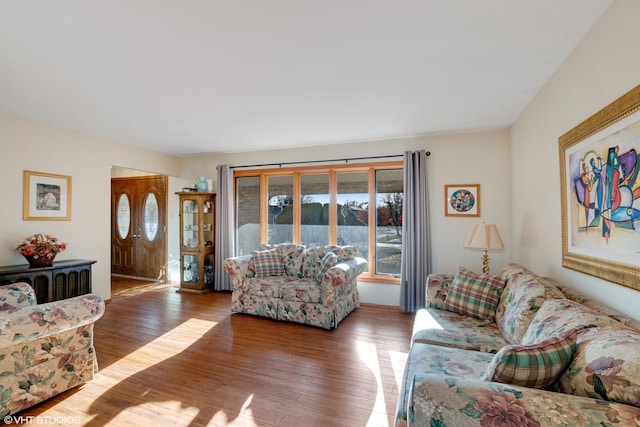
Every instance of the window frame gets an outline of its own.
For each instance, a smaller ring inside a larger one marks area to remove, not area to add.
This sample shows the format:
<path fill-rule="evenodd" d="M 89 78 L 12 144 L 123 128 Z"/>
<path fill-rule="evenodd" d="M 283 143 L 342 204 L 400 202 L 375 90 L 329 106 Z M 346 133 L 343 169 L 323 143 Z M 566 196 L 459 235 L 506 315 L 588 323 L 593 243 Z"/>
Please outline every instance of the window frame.
<path fill-rule="evenodd" d="M 368 256 L 369 270 L 358 277 L 364 281 L 373 281 L 381 283 L 400 284 L 400 278 L 388 275 L 375 274 L 376 258 L 376 212 L 377 208 L 376 197 L 376 170 L 384 170 L 403 169 L 403 161 L 390 161 L 392 162 L 358 163 L 308 166 L 300 167 L 288 167 L 233 170 L 233 199 L 234 213 L 237 205 L 236 182 L 237 178 L 246 177 L 259 177 L 260 187 L 259 193 L 260 219 L 260 245 L 268 242 L 268 213 L 267 209 L 268 201 L 268 177 L 275 176 L 293 176 L 293 200 L 301 200 L 301 186 L 300 179 L 302 175 L 328 174 L 329 182 L 329 200 L 330 206 L 335 206 L 337 198 L 337 174 L 344 173 L 367 172 L 368 176 L 368 193 L 369 197 L 368 222 Z M 301 236 L 301 213 L 300 202 L 293 206 L 293 242 L 300 242 Z M 338 221 L 336 209 L 329 209 L 329 245 L 337 245 L 337 226 Z M 234 229 L 237 233 L 236 215 L 234 215 Z"/>

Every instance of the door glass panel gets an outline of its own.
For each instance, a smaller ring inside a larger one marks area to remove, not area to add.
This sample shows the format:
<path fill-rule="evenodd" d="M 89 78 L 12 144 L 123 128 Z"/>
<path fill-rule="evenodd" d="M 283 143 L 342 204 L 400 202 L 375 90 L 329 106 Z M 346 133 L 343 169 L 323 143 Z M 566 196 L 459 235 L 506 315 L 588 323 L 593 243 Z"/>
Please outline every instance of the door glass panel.
<path fill-rule="evenodd" d="M 368 186 L 369 172 L 356 172 L 352 173 L 337 173 L 337 208 L 338 212 L 337 219 L 337 244 L 342 245 L 351 245 L 357 247 L 358 255 L 366 259 L 368 258 L 368 209 L 369 201 Z"/>
<path fill-rule="evenodd" d="M 275 244 L 293 241 L 293 210 L 294 206 L 293 193 L 293 176 L 276 176 L 274 177 L 269 177 L 267 185 L 268 193 L 267 204 L 268 202 L 268 244 Z"/>
<path fill-rule="evenodd" d="M 145 234 L 148 240 L 151 241 L 155 240 L 157 234 L 158 228 L 158 204 L 157 199 L 154 193 L 148 193 L 145 201 L 144 208 L 143 217 Z"/>
<path fill-rule="evenodd" d="M 301 243 L 308 248 L 315 247 L 328 244 L 329 230 L 329 181 L 328 174 L 315 174 L 313 175 L 303 175 L 300 177 L 301 195 Z"/>
<path fill-rule="evenodd" d="M 376 171 L 376 255 L 376 274 L 400 276 L 400 269 L 402 246 L 402 220 L 403 198 L 403 176 L 402 169 L 396 170 L 382 170 Z"/>
<path fill-rule="evenodd" d="M 128 198 L 126 194 L 122 193 L 118 199 L 117 212 L 117 226 L 119 234 L 121 239 L 125 239 L 128 235 L 130 227 L 130 203 Z"/>

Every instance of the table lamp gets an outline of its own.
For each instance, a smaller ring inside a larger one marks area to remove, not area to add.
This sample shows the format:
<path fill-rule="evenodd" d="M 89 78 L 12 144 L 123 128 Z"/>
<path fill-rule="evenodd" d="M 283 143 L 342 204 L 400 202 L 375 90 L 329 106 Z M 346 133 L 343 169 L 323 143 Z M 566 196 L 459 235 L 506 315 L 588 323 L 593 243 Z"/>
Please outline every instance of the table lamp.
<path fill-rule="evenodd" d="M 488 250 L 497 250 L 504 249 L 504 245 L 502 241 L 501 237 L 495 224 L 475 223 L 466 239 L 464 246 L 465 248 L 482 249 L 483 251 L 482 257 L 483 273 L 486 275 L 490 274 Z"/>

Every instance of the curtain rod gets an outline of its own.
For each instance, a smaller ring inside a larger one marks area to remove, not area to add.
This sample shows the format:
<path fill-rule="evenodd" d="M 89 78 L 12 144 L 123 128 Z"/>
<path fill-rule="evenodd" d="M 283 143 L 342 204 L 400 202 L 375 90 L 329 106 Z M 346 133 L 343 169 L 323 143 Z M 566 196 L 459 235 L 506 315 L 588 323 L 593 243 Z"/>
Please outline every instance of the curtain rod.
<path fill-rule="evenodd" d="M 245 165 L 235 166 L 230 166 L 231 169 L 242 168 L 256 167 L 277 166 L 281 167 L 284 165 L 302 164 L 317 163 L 334 162 L 343 161 L 347 163 L 354 160 L 367 160 L 374 159 L 391 158 L 404 157 L 400 154 L 398 155 L 369 156 L 367 157 L 357 157 L 336 159 L 316 160 L 305 161 L 289 162 L 268 163 L 262 164 Z M 430 151 L 427 151 L 425 155 L 430 156 Z"/>

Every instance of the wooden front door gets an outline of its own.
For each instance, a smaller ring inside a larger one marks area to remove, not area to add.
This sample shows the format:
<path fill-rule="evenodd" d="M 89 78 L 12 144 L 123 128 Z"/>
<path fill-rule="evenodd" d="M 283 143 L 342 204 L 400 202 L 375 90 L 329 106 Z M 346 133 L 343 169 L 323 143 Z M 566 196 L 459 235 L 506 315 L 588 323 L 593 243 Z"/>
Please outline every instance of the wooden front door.
<path fill-rule="evenodd" d="M 112 222 L 111 231 L 112 248 L 111 252 L 112 264 L 112 273 L 161 280 L 166 280 L 166 256 L 167 178 L 163 176 L 143 176 L 145 177 L 112 178 L 111 213 Z"/>

